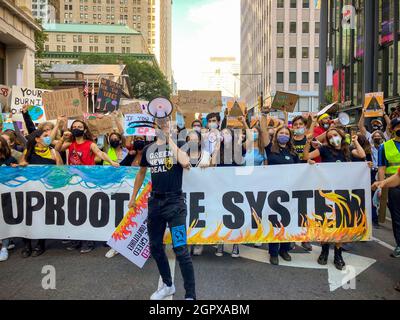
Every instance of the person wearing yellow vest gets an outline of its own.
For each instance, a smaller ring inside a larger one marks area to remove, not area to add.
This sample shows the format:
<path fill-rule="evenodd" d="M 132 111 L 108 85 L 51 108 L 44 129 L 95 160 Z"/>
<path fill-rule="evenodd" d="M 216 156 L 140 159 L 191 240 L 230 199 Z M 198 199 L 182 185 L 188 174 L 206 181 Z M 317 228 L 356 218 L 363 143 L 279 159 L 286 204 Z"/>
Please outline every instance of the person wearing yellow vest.
<path fill-rule="evenodd" d="M 378 156 L 378 163 L 379 167 L 378 176 L 378 180 L 382 181 L 396 174 L 400 168 L 400 118 L 396 118 L 391 120 L 391 128 L 394 135 L 394 138 L 381 145 Z M 388 205 L 391 215 L 394 236 L 397 245 L 391 256 L 396 258 L 400 258 L 400 186 L 394 187 L 388 189 Z"/>
<path fill-rule="evenodd" d="M 109 145 L 110 145 L 108 149 L 107 154 L 112 161 L 119 163 L 128 155 L 128 151 L 124 146 L 123 142 L 123 138 L 121 134 L 115 132 L 109 135 Z M 110 165 L 110 163 L 106 161 L 103 161 L 103 165 Z"/>

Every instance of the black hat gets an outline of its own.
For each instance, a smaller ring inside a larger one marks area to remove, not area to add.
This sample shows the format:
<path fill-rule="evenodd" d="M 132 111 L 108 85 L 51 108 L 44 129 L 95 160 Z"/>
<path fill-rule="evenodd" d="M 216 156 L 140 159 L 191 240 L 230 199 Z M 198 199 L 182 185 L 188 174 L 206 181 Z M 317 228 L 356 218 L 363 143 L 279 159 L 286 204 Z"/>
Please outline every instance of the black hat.
<path fill-rule="evenodd" d="M 395 118 L 391 120 L 391 128 L 393 129 L 398 125 L 400 124 L 400 117 L 396 118 Z"/>

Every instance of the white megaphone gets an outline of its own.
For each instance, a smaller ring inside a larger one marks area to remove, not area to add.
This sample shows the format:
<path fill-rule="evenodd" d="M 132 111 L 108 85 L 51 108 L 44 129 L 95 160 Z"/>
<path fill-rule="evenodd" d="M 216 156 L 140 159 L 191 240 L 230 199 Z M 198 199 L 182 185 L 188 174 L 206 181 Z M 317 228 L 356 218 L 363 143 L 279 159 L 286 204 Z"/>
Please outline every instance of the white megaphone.
<path fill-rule="evenodd" d="M 350 122 L 350 118 L 348 114 L 344 112 L 340 112 L 338 118 L 333 121 L 335 124 L 339 124 L 343 126 L 347 126 Z"/>

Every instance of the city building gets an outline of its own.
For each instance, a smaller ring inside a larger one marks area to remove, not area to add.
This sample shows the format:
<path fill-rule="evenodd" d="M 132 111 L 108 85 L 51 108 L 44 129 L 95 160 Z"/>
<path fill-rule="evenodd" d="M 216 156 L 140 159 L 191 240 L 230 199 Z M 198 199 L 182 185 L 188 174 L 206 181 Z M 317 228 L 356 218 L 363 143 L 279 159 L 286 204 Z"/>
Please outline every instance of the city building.
<path fill-rule="evenodd" d="M 399 92 L 400 88 L 399 43 L 399 20 L 400 8 L 399 1 L 385 0 L 351 0 L 337 1 L 331 0 L 321 2 L 321 34 L 328 35 L 321 38 L 321 55 L 320 74 L 325 74 L 326 66 L 329 65 L 327 77 L 323 76 L 320 80 L 320 100 L 324 104 L 328 93 L 332 92 L 332 100 L 340 102 L 340 109 L 348 112 L 353 123 L 357 121 L 363 105 L 365 93 L 374 92 L 384 92 L 387 111 L 400 102 Z"/>
<path fill-rule="evenodd" d="M 77 60 L 81 56 L 85 54 L 125 54 L 134 55 L 142 60 L 154 60 L 154 55 L 150 54 L 146 43 L 141 33 L 126 26 L 120 25 L 60 24 L 44 24 L 43 28 L 48 37 L 45 43 L 45 53 L 40 61 L 46 64 L 63 63 L 70 63 Z"/>
<path fill-rule="evenodd" d="M 240 97 L 240 81 L 239 77 L 240 71 L 240 66 L 235 57 L 211 57 L 209 60 L 209 65 L 208 69 L 205 74 L 208 87 L 207 88 L 208 90 L 221 91 L 223 96 L 236 97 Z"/>
<path fill-rule="evenodd" d="M 35 88 L 35 41 L 34 35 L 36 31 L 40 31 L 41 27 L 36 23 L 31 14 L 31 5 L 30 1 L 14 0 L 2 0 L 0 3 L 0 84 L 4 84 L 9 86 L 16 85 Z"/>
<path fill-rule="evenodd" d="M 278 90 L 297 94 L 301 97 L 295 111 L 315 111 L 319 109 L 318 98 L 319 68 L 319 26 L 320 13 L 312 0 L 241 0 L 241 98 L 247 101 L 249 108 L 257 106 L 257 99 L 262 92 L 267 105 Z"/>
<path fill-rule="evenodd" d="M 134 30 L 136 30 L 142 34 L 151 53 L 155 55 L 161 70 L 171 83 L 172 77 L 171 57 L 172 7 L 172 0 L 68 0 L 52 0 L 57 2 L 56 15 L 56 21 L 60 23 L 71 24 L 80 24 L 121 25 L 125 25 Z"/>

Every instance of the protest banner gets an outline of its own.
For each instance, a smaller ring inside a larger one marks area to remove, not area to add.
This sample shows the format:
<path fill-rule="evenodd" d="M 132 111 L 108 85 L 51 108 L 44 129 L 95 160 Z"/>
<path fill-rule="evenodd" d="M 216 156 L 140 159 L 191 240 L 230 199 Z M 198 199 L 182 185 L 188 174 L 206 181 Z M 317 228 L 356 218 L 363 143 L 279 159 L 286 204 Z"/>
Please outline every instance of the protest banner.
<path fill-rule="evenodd" d="M 122 91 L 122 85 L 107 79 L 102 78 L 100 82 L 99 93 L 98 91 L 97 99 L 96 112 L 112 112 L 119 109 L 119 105 L 121 97 Z"/>
<path fill-rule="evenodd" d="M 50 120 L 57 119 L 58 116 L 65 116 L 69 118 L 81 117 L 86 110 L 86 104 L 84 100 L 83 96 L 78 88 L 59 90 L 51 92 L 43 92 L 43 103 L 45 111 L 46 118 Z"/>
<path fill-rule="evenodd" d="M 97 117 L 95 118 L 92 116 L 86 120 L 86 122 L 92 134 L 96 136 L 107 134 L 114 132 L 114 121 L 112 117 L 110 116 Z"/>
<path fill-rule="evenodd" d="M 364 116 L 367 118 L 383 117 L 385 111 L 384 98 L 384 93 L 382 92 L 372 92 L 374 93 L 369 93 L 365 94 L 364 109 L 363 107 Z M 375 107 L 375 104 L 377 104 L 378 108 Z"/>
<path fill-rule="evenodd" d="M 124 136 L 155 136 L 156 134 L 155 130 L 154 117 L 146 114 L 126 114 L 124 120 Z"/>
<path fill-rule="evenodd" d="M 271 109 L 289 112 L 293 112 L 295 108 L 299 98 L 299 96 L 291 93 L 277 91 L 274 98 L 272 102 Z"/>
<path fill-rule="evenodd" d="M 43 102 L 42 100 L 44 92 L 51 92 L 50 90 L 26 88 L 26 87 L 13 86 L 11 93 L 11 113 L 16 114 L 20 113 L 20 111 L 23 105 L 34 106 L 43 106 Z"/>
<path fill-rule="evenodd" d="M 187 227 L 189 244 L 308 242 L 329 242 L 338 243 L 370 240 L 372 231 L 370 177 L 366 163 L 328 163 L 312 166 L 306 164 L 258 167 L 237 167 L 194 169 L 184 172 L 183 185 L 188 208 Z M 138 168 L 128 167 L 119 168 L 96 166 L 85 167 L 51 166 L 33 166 L 24 168 L 0 167 L 0 238 L 21 237 L 36 239 L 66 239 L 108 241 L 115 232 L 130 242 L 135 234 L 133 227 L 139 227 L 140 223 L 133 215 L 128 219 L 122 220 L 128 204 Z M 138 208 L 145 208 L 146 195 L 137 201 Z M 143 189 L 150 193 L 149 178 L 147 174 Z M 166 242 L 171 241 L 166 234 Z"/>
<path fill-rule="evenodd" d="M 221 91 L 190 91 L 184 90 L 178 92 L 178 96 L 171 97 L 171 102 L 177 107 L 179 107 L 181 113 L 193 113 L 191 114 L 200 113 L 205 113 L 220 112 L 222 107 L 222 98 Z"/>
<path fill-rule="evenodd" d="M 11 88 L 7 86 L 1 85 L 0 86 L 0 106 L 1 104 L 0 112 L 4 112 L 8 111 L 8 109 L 10 102 L 11 92 Z"/>

